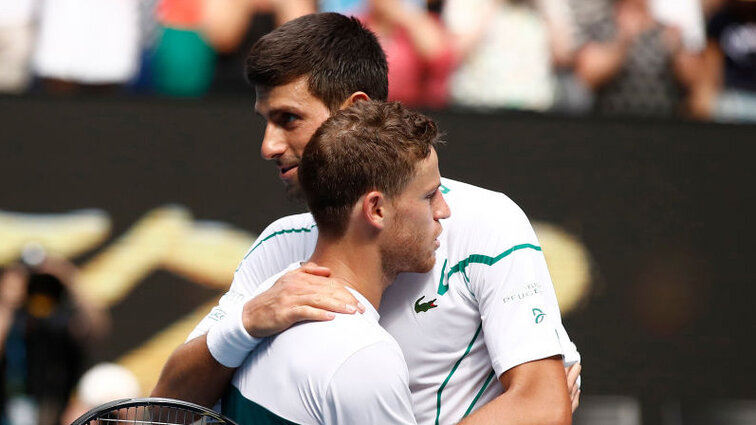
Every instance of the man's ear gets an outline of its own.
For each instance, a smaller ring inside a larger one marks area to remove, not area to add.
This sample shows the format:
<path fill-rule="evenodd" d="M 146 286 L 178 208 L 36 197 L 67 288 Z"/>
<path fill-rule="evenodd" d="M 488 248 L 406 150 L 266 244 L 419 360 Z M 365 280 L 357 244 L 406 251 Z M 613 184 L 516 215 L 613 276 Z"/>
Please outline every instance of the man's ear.
<path fill-rule="evenodd" d="M 381 230 L 385 227 L 386 203 L 386 199 L 383 193 L 378 191 L 372 191 L 363 196 L 362 207 L 362 215 L 368 225 L 377 230 Z"/>
<path fill-rule="evenodd" d="M 361 91 L 358 91 L 353 93 L 340 105 L 340 109 L 344 109 L 352 105 L 358 101 L 370 100 L 369 96 L 365 93 Z"/>

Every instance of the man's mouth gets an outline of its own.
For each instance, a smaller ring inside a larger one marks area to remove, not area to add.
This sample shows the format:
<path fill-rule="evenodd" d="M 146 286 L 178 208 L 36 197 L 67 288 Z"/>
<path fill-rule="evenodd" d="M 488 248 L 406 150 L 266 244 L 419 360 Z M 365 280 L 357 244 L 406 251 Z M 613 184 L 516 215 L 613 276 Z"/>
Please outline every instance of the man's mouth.
<path fill-rule="evenodd" d="M 298 164 L 292 164 L 294 165 L 283 166 L 279 166 L 280 177 L 283 179 L 290 178 L 294 173 L 294 171 L 298 168 Z"/>

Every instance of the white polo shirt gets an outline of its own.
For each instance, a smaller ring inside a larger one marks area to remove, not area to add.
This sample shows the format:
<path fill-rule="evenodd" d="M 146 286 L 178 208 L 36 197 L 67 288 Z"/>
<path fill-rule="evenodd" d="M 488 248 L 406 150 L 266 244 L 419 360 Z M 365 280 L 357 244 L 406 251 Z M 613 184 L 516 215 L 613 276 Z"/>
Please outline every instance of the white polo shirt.
<path fill-rule="evenodd" d="M 222 399 L 222 412 L 238 423 L 270 424 L 291 423 L 306 425 L 331 424 L 415 424 L 408 383 L 408 370 L 398 344 L 378 323 L 379 314 L 359 292 L 348 288 L 366 307 L 366 313 L 355 315 L 338 314 L 333 321 L 300 323 L 274 337 L 265 339 L 236 371 L 231 386 Z M 282 273 L 270 277 L 262 286 L 269 288 Z M 298 267 L 300 263 L 295 263 L 286 270 Z"/>
<path fill-rule="evenodd" d="M 563 327 L 554 290 L 539 243 L 524 213 L 506 195 L 447 179 L 442 179 L 442 192 L 451 210 L 451 218 L 442 221 L 443 228 L 433 270 L 427 273 L 402 273 L 385 293 L 380 309 L 382 326 L 395 338 L 402 350 L 409 369 L 409 381 L 415 418 L 419 424 L 453 424 L 503 392 L 497 378 L 510 368 L 526 362 L 563 354 L 567 365 L 579 361 L 579 355 Z M 254 292 L 258 285 L 293 262 L 308 259 L 313 251 L 317 237 L 317 229 L 309 213 L 281 218 L 268 227 L 253 245 L 237 269 L 230 291 L 222 299 L 219 306 L 200 323 L 189 338 L 204 334 L 231 304 Z"/>

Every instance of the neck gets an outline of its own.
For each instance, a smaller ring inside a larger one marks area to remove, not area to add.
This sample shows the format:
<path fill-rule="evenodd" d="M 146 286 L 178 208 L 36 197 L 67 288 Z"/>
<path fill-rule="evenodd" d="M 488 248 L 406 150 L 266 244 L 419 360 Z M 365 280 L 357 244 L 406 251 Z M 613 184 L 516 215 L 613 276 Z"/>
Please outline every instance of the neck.
<path fill-rule="evenodd" d="M 377 310 L 380 304 L 383 292 L 393 280 L 394 276 L 387 276 L 382 267 L 380 252 L 375 244 L 367 244 L 350 235 L 346 236 L 337 240 L 331 240 L 322 236 L 319 237 L 313 254 L 309 260 L 319 265 L 327 267 L 331 270 L 331 277 L 335 278 L 343 284 L 357 291 L 365 297 L 373 306 Z"/>

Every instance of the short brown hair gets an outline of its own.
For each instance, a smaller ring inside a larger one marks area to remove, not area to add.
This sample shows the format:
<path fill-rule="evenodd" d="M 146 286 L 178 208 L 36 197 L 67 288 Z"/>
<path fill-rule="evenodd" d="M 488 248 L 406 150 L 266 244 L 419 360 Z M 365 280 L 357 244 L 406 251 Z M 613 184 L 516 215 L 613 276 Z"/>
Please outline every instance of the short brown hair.
<path fill-rule="evenodd" d="M 354 105 L 332 115 L 315 133 L 305 149 L 299 165 L 298 177 L 309 208 L 318 226 L 320 233 L 332 237 L 342 236 L 346 230 L 352 208 L 362 195 L 372 190 L 382 191 L 389 199 L 401 193 L 414 176 L 419 162 L 429 156 L 433 148 L 440 142 L 437 127 L 433 120 L 424 115 L 407 109 L 397 102 L 371 101 L 357 101 Z"/>
<path fill-rule="evenodd" d="M 247 57 L 246 64 L 247 80 L 252 84 L 270 88 L 289 83 L 302 76 L 308 76 L 308 87 L 311 93 L 320 100 L 333 112 L 337 111 L 342 103 L 353 93 L 359 91 L 365 92 L 371 99 L 386 100 L 388 93 L 388 67 L 385 54 L 376 36 L 355 18 L 333 13 L 316 13 L 303 16 L 285 23 L 256 42 Z"/>

